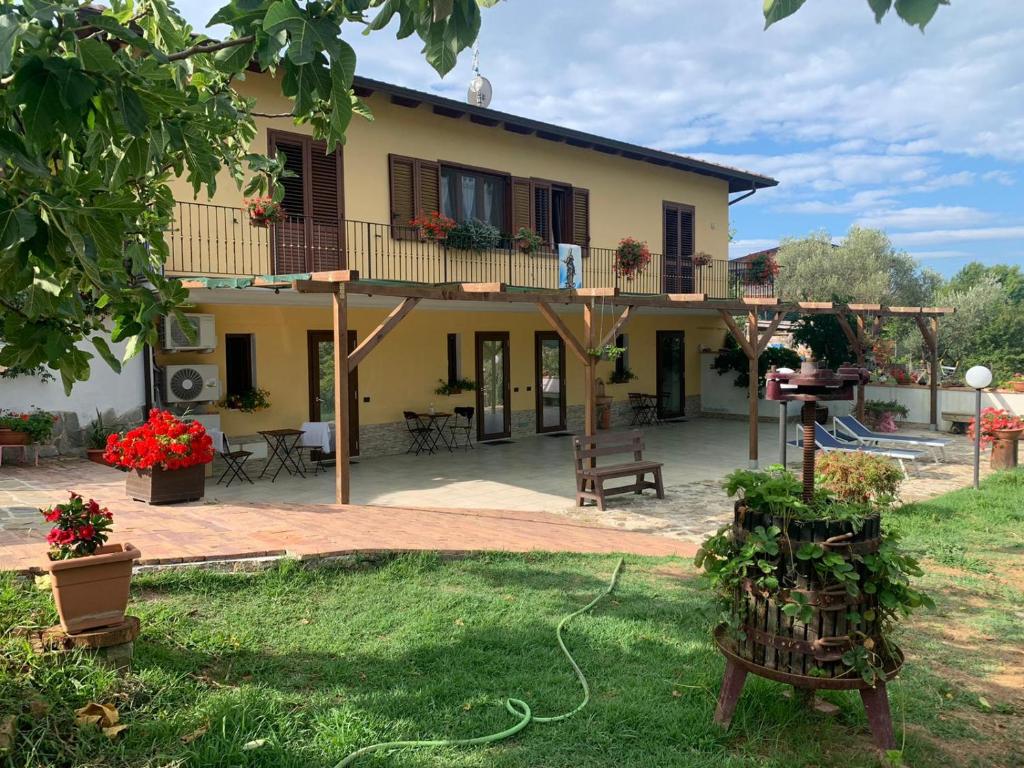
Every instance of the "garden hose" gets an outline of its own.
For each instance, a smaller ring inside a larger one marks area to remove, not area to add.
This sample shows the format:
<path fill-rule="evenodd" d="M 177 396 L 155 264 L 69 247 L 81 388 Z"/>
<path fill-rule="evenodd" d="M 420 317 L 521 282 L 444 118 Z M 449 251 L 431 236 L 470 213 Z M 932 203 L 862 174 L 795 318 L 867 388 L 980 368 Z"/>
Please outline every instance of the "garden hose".
<path fill-rule="evenodd" d="M 506 710 L 514 716 L 520 718 L 518 722 L 503 731 L 487 735 L 465 739 L 397 741 L 376 744 L 361 748 L 349 754 L 335 768 L 345 768 L 361 757 L 372 752 L 383 750 L 410 748 L 480 745 L 497 742 L 508 738 L 524 730 L 531 722 L 540 723 L 552 723 L 562 721 L 572 717 L 585 708 L 590 701 L 590 688 L 587 680 L 581 669 L 569 651 L 562 636 L 563 628 L 574 618 L 590 611 L 603 599 L 612 593 L 615 587 L 623 566 L 623 559 L 620 557 L 607 588 L 586 605 L 578 610 L 564 617 L 558 625 L 556 631 L 558 645 L 574 671 L 583 690 L 583 699 L 573 710 L 557 715 L 545 717 L 534 715 L 529 705 L 520 699 L 508 698 L 504 702 Z"/>

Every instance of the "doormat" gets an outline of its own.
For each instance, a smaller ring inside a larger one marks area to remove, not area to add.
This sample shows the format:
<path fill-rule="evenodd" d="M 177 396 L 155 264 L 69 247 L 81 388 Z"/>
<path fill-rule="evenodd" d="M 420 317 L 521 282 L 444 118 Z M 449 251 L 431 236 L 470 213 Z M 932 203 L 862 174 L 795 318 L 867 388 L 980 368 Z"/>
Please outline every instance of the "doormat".
<path fill-rule="evenodd" d="M 509 439 L 505 439 L 501 440 L 488 441 L 479 443 L 479 444 L 489 446 L 496 446 L 512 444 L 514 442 Z"/>
<path fill-rule="evenodd" d="M 572 434 L 568 432 L 558 432 L 556 433 L 546 433 L 547 437 L 555 438 L 559 438 L 568 437 Z"/>

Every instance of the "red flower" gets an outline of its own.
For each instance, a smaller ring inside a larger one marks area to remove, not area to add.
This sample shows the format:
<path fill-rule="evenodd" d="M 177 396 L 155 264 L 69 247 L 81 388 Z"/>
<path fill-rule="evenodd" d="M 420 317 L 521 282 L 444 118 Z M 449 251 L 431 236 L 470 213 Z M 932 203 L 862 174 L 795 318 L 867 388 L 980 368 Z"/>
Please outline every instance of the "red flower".
<path fill-rule="evenodd" d="M 109 440 L 103 458 L 116 465 L 134 469 L 146 469 L 158 466 L 168 469 L 177 469 L 208 463 L 213 459 L 212 441 L 206 433 L 204 427 L 198 422 L 184 423 L 169 412 L 153 409 L 147 422 L 120 437 Z"/>
<path fill-rule="evenodd" d="M 61 515 L 61 510 L 56 508 L 44 511 L 44 519 L 48 522 L 56 522 L 60 519 Z"/>

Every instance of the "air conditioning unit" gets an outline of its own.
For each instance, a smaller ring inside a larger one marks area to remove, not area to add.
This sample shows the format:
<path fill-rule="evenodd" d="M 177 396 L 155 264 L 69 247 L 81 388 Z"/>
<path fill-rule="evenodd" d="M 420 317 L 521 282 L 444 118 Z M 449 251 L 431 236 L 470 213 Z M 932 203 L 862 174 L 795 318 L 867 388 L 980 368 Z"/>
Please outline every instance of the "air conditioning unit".
<path fill-rule="evenodd" d="M 170 352 L 183 351 L 212 350 L 216 348 L 216 338 L 215 317 L 211 314 L 185 314 L 184 319 L 194 328 L 194 340 L 190 339 L 174 315 L 169 315 L 163 318 L 160 329 L 161 343 L 163 349 Z"/>
<path fill-rule="evenodd" d="M 163 368 L 164 395 L 166 403 L 194 403 L 215 401 L 220 399 L 220 384 L 217 365 L 170 365 Z"/>

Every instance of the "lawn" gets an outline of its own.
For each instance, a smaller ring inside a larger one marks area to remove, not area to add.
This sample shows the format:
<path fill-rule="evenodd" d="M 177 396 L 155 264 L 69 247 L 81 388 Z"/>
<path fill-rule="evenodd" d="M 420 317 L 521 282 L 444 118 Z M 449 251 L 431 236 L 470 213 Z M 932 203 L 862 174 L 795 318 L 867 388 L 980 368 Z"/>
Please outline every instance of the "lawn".
<path fill-rule="evenodd" d="M 506 695 L 524 699 L 542 716 L 569 710 L 579 701 L 580 688 L 554 641 L 555 624 L 604 588 L 617 560 L 604 556 L 489 555 L 450 562 L 427 556 L 404 557 L 363 569 L 280 567 L 257 573 L 166 572 L 136 577 L 131 612 L 144 621 L 133 673 L 120 679 L 85 658 L 34 657 L 9 633 L 0 644 L 0 714 L 17 713 L 17 735 L 0 766 L 201 766 L 332 767 L 354 748 L 382 740 L 464 737 L 502 730 L 515 722 L 501 704 Z M 782 685 L 751 678 L 727 735 L 710 724 L 723 664 L 709 641 L 708 593 L 689 562 L 630 557 L 615 594 L 568 628 L 567 641 L 590 679 L 594 697 L 586 710 L 563 724 L 536 724 L 501 745 L 380 754 L 365 757 L 356 766 L 673 766 L 700 767 L 876 766 L 857 695 L 825 694 L 842 709 L 836 718 L 806 713 L 785 697 Z M 916 768 L 960 766 L 1018 766 L 1024 763 L 1024 525 L 1023 472 L 991 477 L 979 496 L 969 489 L 903 508 L 889 522 L 924 559 L 930 574 L 921 583 L 936 597 L 937 609 L 915 617 L 899 638 L 909 657 L 904 674 L 890 687 L 898 736 L 905 739 L 905 761 Z M 49 595 L 10 577 L 0 577 L 0 626 L 54 623 Z M 129 727 L 115 741 L 73 724 L 73 709 L 90 701 L 114 702 Z"/>

